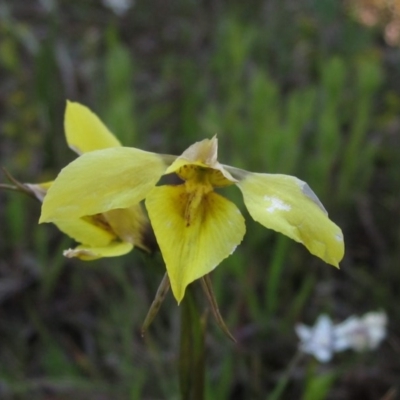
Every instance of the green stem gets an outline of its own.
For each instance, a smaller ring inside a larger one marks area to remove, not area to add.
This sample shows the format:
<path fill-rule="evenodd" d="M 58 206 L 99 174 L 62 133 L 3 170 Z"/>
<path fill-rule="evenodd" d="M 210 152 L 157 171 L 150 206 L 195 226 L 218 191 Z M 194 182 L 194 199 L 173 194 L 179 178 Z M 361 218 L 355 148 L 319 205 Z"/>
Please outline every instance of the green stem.
<path fill-rule="evenodd" d="M 289 364 L 286 370 L 279 380 L 276 386 L 273 391 L 267 398 L 267 400 L 279 400 L 287 385 L 294 369 L 302 358 L 304 354 L 302 352 L 298 351 L 297 352 L 292 359 Z"/>
<path fill-rule="evenodd" d="M 181 328 L 180 345 L 179 368 L 180 391 L 182 400 L 204 400 L 205 376 L 205 339 L 207 318 L 207 314 L 200 315 L 192 290 L 192 286 L 189 286 L 181 305 Z"/>
<path fill-rule="evenodd" d="M 6 168 L 2 167 L 1 168 L 6 176 L 15 186 L 6 184 L 0 184 L 0 188 L 8 190 L 17 191 L 24 193 L 36 199 L 37 201 L 37 198 L 31 189 L 30 189 L 22 183 L 18 181 L 10 174 Z"/>
<path fill-rule="evenodd" d="M 21 191 L 20 188 L 17 187 L 12 185 L 6 184 L 0 184 L 0 189 L 4 189 L 14 191 Z"/>

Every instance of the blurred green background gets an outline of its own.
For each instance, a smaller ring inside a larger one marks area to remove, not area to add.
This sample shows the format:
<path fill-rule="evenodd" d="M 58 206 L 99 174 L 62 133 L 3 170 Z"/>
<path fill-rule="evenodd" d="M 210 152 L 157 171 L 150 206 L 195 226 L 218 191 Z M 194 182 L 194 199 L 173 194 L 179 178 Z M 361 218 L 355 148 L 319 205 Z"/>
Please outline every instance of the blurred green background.
<path fill-rule="evenodd" d="M 195 141 L 218 134 L 221 162 L 253 171 L 292 174 L 309 183 L 345 235 L 346 253 L 339 272 L 311 255 L 300 245 L 263 228 L 248 217 L 238 192 L 229 192 L 246 216 L 247 233 L 241 246 L 213 272 L 212 278 L 220 309 L 239 344 L 231 343 L 210 318 L 207 339 L 206 399 L 277 399 L 274 389 L 281 382 L 299 345 L 293 326 L 300 321 L 310 324 L 323 312 L 337 321 L 373 310 L 385 310 L 389 319 L 387 340 L 376 351 L 363 354 L 345 352 L 323 366 L 307 356 L 292 369 L 280 399 L 372 399 L 395 399 L 400 386 L 400 89 L 399 9 L 397 1 L 282 0 L 214 1 L 176 0 L 172 1 L 16 0 L 0 2 L 0 163 L 22 182 L 42 182 L 54 178 L 60 169 L 76 157 L 65 144 L 63 120 L 66 99 L 78 101 L 93 109 L 124 144 L 158 152 L 178 154 Z M 140 337 L 140 328 L 164 272 L 160 258 L 135 251 L 125 257 L 88 262 L 64 259 L 61 251 L 74 244 L 52 225 L 37 225 L 41 205 L 22 194 L 0 191 L 0 399 L 72 399 L 178 399 L 179 309 L 170 293 L 145 338 Z"/>

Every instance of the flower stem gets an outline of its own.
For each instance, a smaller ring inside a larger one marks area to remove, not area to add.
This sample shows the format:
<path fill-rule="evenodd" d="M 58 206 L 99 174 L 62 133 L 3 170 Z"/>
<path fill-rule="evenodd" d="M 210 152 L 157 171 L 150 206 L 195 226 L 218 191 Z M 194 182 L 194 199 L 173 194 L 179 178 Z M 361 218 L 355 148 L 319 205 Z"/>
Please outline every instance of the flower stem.
<path fill-rule="evenodd" d="M 36 199 L 38 199 L 37 198 L 31 189 L 22 183 L 18 181 L 10 174 L 6 168 L 2 167 L 1 168 L 6 176 L 14 185 L 4 184 L 0 184 L 0 188 L 3 189 L 22 192 Z"/>
<path fill-rule="evenodd" d="M 281 377 L 278 382 L 272 393 L 267 397 L 267 400 L 279 400 L 281 397 L 283 393 L 286 388 L 293 371 L 299 362 L 302 358 L 304 354 L 302 352 L 298 351 L 297 351 L 291 360 L 286 370 Z"/>
<path fill-rule="evenodd" d="M 185 296 L 181 304 L 181 322 L 179 368 L 180 391 L 182 400 L 204 400 L 205 376 L 205 339 L 207 320 L 207 313 L 200 315 L 192 290 L 192 286 L 188 286 Z"/>

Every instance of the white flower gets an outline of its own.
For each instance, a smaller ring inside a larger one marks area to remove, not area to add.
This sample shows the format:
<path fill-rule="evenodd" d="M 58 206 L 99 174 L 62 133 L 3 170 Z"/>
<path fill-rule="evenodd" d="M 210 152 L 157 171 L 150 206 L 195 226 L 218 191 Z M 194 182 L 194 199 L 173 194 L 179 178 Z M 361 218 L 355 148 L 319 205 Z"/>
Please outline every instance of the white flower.
<path fill-rule="evenodd" d="M 334 325 L 329 317 L 325 315 L 319 316 L 313 328 L 302 324 L 296 324 L 295 330 L 300 340 L 299 348 L 302 352 L 313 355 L 319 362 L 329 362 L 334 353 L 350 349 L 360 352 L 363 351 L 376 349 L 386 336 L 387 315 L 383 312 L 370 312 L 361 317 L 355 316 L 350 317 L 340 324 Z"/>
<path fill-rule="evenodd" d="M 303 324 L 296 324 L 295 329 L 296 333 L 300 339 L 300 343 L 299 347 L 302 352 L 313 355 L 319 362 L 328 362 L 330 361 L 335 350 L 335 341 L 332 321 L 327 315 L 320 315 L 317 320 L 314 327 L 309 327 Z"/>
<path fill-rule="evenodd" d="M 386 336 L 387 315 L 383 312 L 370 312 L 361 317 L 352 316 L 334 328 L 334 334 L 336 338 L 338 352 L 348 349 L 352 349 L 358 351 L 372 350 L 377 348 L 378 346 Z"/>

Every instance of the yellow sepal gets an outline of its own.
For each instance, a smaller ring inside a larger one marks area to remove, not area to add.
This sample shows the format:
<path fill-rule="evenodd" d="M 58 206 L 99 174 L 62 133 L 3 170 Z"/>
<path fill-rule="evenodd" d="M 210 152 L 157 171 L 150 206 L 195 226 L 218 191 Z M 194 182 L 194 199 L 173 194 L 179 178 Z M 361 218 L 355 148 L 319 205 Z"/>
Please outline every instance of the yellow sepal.
<path fill-rule="evenodd" d="M 245 233 L 244 219 L 235 205 L 221 196 L 213 192 L 206 193 L 197 206 L 197 212 L 193 213 L 189 224 L 186 216 L 186 212 L 190 195 L 186 192 L 185 185 L 176 186 L 162 186 L 154 188 L 146 199 L 146 205 L 154 231 L 164 259 L 171 284 L 172 291 L 178 303 L 182 300 L 188 284 L 212 271 L 222 260 L 230 255 L 241 241 Z"/>
<path fill-rule="evenodd" d="M 73 249 L 69 249 L 64 251 L 64 256 L 69 258 L 73 258 L 75 257 L 85 261 L 89 261 L 105 257 L 114 257 L 123 255 L 128 253 L 133 249 L 133 245 L 129 243 L 123 242 L 111 242 L 108 246 L 98 247 L 92 247 L 84 245 L 80 245 Z"/>
<path fill-rule="evenodd" d="M 59 230 L 66 234 L 78 242 L 82 243 L 86 243 L 92 246 L 105 246 L 117 237 L 111 226 L 105 218 L 99 215 L 95 216 L 91 216 L 74 219 L 56 221 L 55 223 Z M 27 183 L 25 184 L 34 194 L 39 201 L 43 202 L 48 190 L 53 183 L 52 181 L 38 184 L 31 184 Z M 137 215 L 139 218 L 139 211 L 134 210 L 132 213 L 132 217 Z"/>
<path fill-rule="evenodd" d="M 83 216 L 94 215 L 118 208 L 127 208 L 140 202 L 155 185 L 165 171 L 166 167 L 162 157 L 156 154 L 143 151 L 133 148 L 117 147 L 103 150 L 94 151 L 84 154 L 72 162 L 62 170 L 44 198 L 40 223 L 61 220 L 76 219 Z"/>
<path fill-rule="evenodd" d="M 66 220 L 55 221 L 54 223 L 61 231 L 80 243 L 85 243 L 90 246 L 96 247 L 100 246 L 101 247 L 107 245 L 116 238 L 115 234 L 110 229 L 96 222 L 95 217 L 84 217 L 86 218 L 81 218 Z"/>
<path fill-rule="evenodd" d="M 246 206 L 251 216 L 265 227 L 275 230 L 306 246 L 309 251 L 326 262 L 337 267 L 344 254 L 344 241 L 341 229 L 329 219 L 325 210 L 316 196 L 306 183 L 292 176 L 273 174 L 244 173 L 238 185 L 243 194 Z"/>
<path fill-rule="evenodd" d="M 122 146 L 118 139 L 114 136 L 97 116 L 88 108 L 80 103 L 68 101 L 67 102 L 64 120 L 64 126 L 67 143 L 72 150 L 79 154 L 102 149 Z"/>

